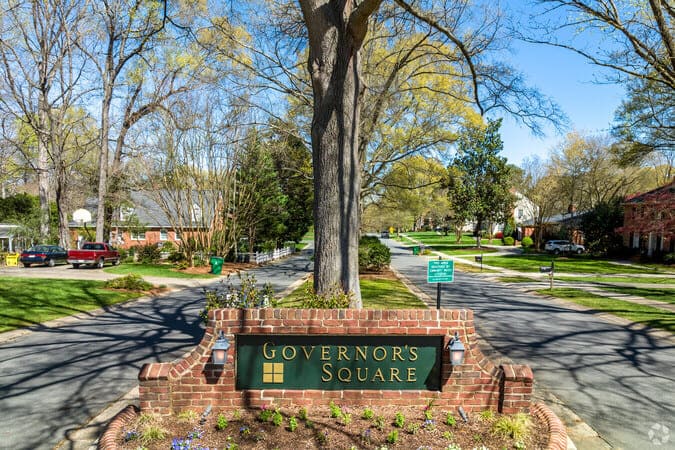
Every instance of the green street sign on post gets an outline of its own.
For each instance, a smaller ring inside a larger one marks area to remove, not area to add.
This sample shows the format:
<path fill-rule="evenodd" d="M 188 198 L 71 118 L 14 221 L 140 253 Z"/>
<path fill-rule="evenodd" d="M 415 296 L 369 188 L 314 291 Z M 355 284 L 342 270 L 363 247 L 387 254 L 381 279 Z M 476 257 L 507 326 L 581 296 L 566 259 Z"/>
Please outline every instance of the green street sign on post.
<path fill-rule="evenodd" d="M 438 260 L 428 260 L 427 281 L 429 283 L 437 283 L 437 309 L 440 309 L 441 299 L 441 283 L 448 283 L 454 281 L 454 260 L 443 260 L 439 258 Z"/>
<path fill-rule="evenodd" d="M 454 282 L 454 260 L 428 260 L 427 283 L 439 283 Z"/>

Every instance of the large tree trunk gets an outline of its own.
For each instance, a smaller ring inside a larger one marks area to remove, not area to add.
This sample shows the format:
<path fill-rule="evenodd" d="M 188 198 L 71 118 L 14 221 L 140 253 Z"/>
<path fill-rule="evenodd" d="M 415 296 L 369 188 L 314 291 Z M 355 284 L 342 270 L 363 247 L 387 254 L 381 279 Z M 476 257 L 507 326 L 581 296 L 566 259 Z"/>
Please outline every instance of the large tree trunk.
<path fill-rule="evenodd" d="M 112 87 L 108 81 L 104 88 L 104 98 L 102 104 L 100 149 L 98 170 L 99 168 L 98 200 L 96 222 L 96 241 L 100 242 L 104 241 L 107 196 L 108 178 L 109 144 L 110 110 L 112 95 Z M 111 72 L 108 70 L 105 76 Z"/>
<path fill-rule="evenodd" d="M 49 137 L 45 135 L 47 129 L 48 119 L 45 110 L 47 108 L 46 93 L 40 92 L 41 99 L 39 100 L 38 123 L 39 130 L 37 133 L 38 156 L 36 165 L 36 169 L 38 181 L 38 188 L 40 208 L 39 220 L 40 232 L 40 237 L 43 242 L 47 242 L 50 234 L 50 225 L 49 184 L 49 166 L 48 141 Z"/>
<path fill-rule="evenodd" d="M 314 210 L 315 238 L 315 252 L 314 285 L 316 291 L 322 293 L 337 285 L 345 292 L 351 292 L 354 296 L 352 307 L 358 308 L 362 306 L 358 275 L 359 209 L 361 178 L 361 167 L 358 149 L 358 132 L 361 86 L 359 70 L 359 50 L 365 34 L 368 13 L 363 14 L 354 20 L 354 4 L 350 1 L 300 0 L 309 34 L 309 69 L 313 85 L 314 103 L 312 134 L 315 203 Z M 378 2 L 362 2 L 371 4 L 371 8 L 375 8 Z"/>

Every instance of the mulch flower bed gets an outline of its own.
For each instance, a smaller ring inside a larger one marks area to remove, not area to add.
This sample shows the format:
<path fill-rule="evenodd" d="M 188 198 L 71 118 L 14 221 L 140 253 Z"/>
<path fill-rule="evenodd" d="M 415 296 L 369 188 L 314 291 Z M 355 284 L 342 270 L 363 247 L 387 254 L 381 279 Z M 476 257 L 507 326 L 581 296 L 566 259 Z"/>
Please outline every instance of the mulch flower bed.
<path fill-rule="evenodd" d="M 150 450 L 157 449 L 187 450 L 208 449 L 383 449 L 547 449 L 549 438 L 548 424 L 534 416 L 524 414 L 509 416 L 488 412 L 472 414 L 466 423 L 457 411 L 449 412 L 436 407 L 422 409 L 418 407 L 382 408 L 348 408 L 331 405 L 331 407 L 293 410 L 268 408 L 224 413 L 215 410 L 204 416 L 204 412 L 186 411 L 177 416 L 161 417 L 137 415 L 116 430 L 113 448 L 135 450 L 141 448 Z M 152 435 L 158 439 L 149 439 Z"/>

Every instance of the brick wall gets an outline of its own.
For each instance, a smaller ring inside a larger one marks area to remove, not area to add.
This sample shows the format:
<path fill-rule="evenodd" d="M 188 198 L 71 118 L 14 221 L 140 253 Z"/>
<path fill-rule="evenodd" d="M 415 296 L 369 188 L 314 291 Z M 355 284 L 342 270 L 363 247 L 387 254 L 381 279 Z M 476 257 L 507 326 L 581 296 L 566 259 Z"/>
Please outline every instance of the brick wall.
<path fill-rule="evenodd" d="M 209 405 L 222 409 L 256 408 L 272 404 L 279 407 L 327 405 L 331 399 L 343 405 L 360 406 L 425 405 L 431 400 L 440 407 L 462 407 L 469 412 L 489 409 L 512 413 L 529 410 L 533 384 L 533 373 L 526 365 L 502 365 L 498 367 L 482 354 L 477 345 L 472 310 L 360 310 L 268 309 L 222 309 L 209 311 L 209 323 L 201 342 L 181 359 L 172 362 L 145 364 L 139 373 L 141 411 L 165 415 L 189 409 L 202 409 Z M 408 335 L 442 336 L 444 350 L 456 331 L 466 348 L 464 364 L 457 366 L 450 365 L 448 351 L 442 351 L 441 391 L 413 390 L 345 390 L 339 391 L 271 389 L 239 391 L 235 389 L 235 377 L 236 345 L 230 345 L 226 366 L 218 367 L 210 363 L 211 349 L 221 329 L 232 344 L 238 335 L 248 334 L 319 335 Z"/>

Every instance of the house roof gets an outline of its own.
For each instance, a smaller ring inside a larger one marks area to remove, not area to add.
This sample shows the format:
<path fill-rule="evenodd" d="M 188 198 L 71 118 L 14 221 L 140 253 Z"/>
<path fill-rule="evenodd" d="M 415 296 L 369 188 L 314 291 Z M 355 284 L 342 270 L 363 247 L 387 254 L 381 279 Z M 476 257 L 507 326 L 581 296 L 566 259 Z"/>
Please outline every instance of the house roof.
<path fill-rule="evenodd" d="M 642 203 L 650 201 L 657 201 L 663 198 L 669 197 L 671 196 L 675 197 L 675 179 L 669 183 L 665 185 L 644 193 L 640 193 L 632 195 L 627 197 L 625 203 L 628 204 L 633 204 Z"/>
<path fill-rule="evenodd" d="M 183 223 L 187 225 L 194 221 L 189 220 L 192 208 L 189 212 L 185 206 L 185 195 L 190 195 L 194 204 L 199 205 L 204 220 L 208 222 L 213 215 L 215 200 L 206 195 L 201 196 L 184 192 L 170 192 L 166 191 L 155 193 L 151 193 L 144 191 L 131 191 L 127 203 L 129 212 L 135 215 L 141 225 L 156 228 L 171 228 L 172 224 L 163 207 L 157 202 L 160 197 L 170 210 L 181 211 L 184 218 Z M 89 224 L 96 222 L 98 199 L 90 198 L 85 201 L 85 208 L 92 213 L 92 220 Z M 79 227 L 79 223 L 71 221 L 68 227 Z M 120 222 L 118 217 L 113 221 L 113 225 Z"/>
<path fill-rule="evenodd" d="M 9 238 L 14 237 L 15 233 L 19 227 L 19 225 L 12 224 L 8 224 L 0 223 L 0 238 L 4 239 L 8 239 Z"/>

